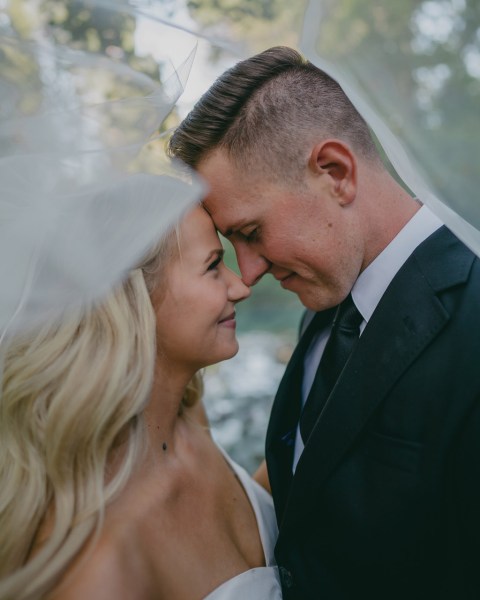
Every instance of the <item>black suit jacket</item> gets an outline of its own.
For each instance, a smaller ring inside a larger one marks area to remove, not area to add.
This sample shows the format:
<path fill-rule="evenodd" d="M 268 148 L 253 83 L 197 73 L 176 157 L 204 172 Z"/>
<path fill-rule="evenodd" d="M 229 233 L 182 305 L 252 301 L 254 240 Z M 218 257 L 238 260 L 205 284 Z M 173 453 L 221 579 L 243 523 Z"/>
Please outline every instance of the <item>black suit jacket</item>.
<path fill-rule="evenodd" d="M 293 437 L 299 414 L 301 376 L 293 376 L 288 365 L 274 403 L 267 435 L 266 452 L 268 469 L 280 531 L 276 551 L 285 599 L 318 600 L 378 600 L 452 599 L 467 600 L 480 598 L 480 261 L 444 226 L 419 246 L 393 279 L 358 342 L 315 427 L 292 477 Z M 332 318 L 332 310 L 325 312 L 326 325 Z"/>

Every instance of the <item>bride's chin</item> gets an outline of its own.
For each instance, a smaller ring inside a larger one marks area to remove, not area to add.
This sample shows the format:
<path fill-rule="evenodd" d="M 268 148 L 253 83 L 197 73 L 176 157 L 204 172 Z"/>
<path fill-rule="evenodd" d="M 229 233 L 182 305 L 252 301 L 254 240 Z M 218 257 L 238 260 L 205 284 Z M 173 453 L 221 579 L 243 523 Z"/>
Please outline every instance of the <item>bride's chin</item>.
<path fill-rule="evenodd" d="M 218 354 L 215 358 L 213 357 L 207 362 L 209 363 L 204 364 L 202 368 L 214 365 L 216 364 L 232 358 L 238 353 L 239 349 L 239 345 L 236 339 L 232 344 L 230 348 L 218 353 Z"/>
<path fill-rule="evenodd" d="M 235 350 L 231 352 L 227 358 L 227 359 L 232 358 L 237 354 L 239 350 L 239 346 L 237 342 Z"/>
<path fill-rule="evenodd" d="M 239 344 L 237 339 L 235 338 L 234 342 L 232 345 L 232 350 L 228 357 L 229 358 L 231 358 L 237 354 L 239 350 Z"/>

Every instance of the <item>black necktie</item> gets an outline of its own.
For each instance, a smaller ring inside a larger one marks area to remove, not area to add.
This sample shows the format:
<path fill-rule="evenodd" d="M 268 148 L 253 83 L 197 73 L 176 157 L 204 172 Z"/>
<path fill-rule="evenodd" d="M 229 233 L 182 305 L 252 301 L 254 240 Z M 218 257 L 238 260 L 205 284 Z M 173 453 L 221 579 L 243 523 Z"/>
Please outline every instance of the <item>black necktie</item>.
<path fill-rule="evenodd" d="M 300 418 L 300 429 L 303 442 L 306 443 L 323 407 L 359 337 L 361 323 L 363 318 L 357 309 L 350 294 L 339 306 L 332 325 L 332 330 L 323 354 L 309 394 Z"/>

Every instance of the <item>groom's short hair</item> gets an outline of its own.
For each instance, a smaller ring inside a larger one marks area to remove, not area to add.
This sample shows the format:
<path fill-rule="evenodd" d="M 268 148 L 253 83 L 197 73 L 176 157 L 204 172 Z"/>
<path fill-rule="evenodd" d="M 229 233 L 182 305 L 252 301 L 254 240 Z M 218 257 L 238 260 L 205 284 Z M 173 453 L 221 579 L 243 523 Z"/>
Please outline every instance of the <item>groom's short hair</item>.
<path fill-rule="evenodd" d="M 379 156 L 368 126 L 336 81 L 293 49 L 285 47 L 274 47 L 237 64 L 221 75 L 201 98 L 174 133 L 169 143 L 169 154 L 179 158 L 194 169 L 214 149 L 223 149 L 236 165 L 249 171 L 261 169 L 263 175 L 271 174 L 277 179 L 298 179 L 310 152 L 310 143 L 332 137 L 348 143 L 356 154 L 372 162 L 379 162 Z"/>

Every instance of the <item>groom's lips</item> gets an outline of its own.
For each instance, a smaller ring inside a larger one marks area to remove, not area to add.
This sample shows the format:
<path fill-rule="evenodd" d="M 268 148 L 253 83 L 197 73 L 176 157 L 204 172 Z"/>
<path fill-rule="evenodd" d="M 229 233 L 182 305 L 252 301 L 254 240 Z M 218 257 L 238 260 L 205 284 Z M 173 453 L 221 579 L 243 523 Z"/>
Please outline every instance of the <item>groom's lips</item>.
<path fill-rule="evenodd" d="M 296 273 L 292 273 L 287 276 L 281 279 L 280 278 L 280 283 L 283 288 L 287 288 L 289 284 L 292 280 L 295 277 Z"/>

